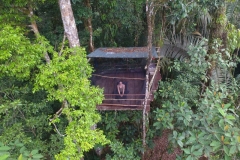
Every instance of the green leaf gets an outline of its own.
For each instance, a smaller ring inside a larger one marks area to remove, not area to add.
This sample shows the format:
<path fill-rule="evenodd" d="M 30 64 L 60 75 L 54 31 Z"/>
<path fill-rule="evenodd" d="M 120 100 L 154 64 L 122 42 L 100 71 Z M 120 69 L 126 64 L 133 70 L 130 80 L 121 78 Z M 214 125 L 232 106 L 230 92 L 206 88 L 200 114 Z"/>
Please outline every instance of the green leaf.
<path fill-rule="evenodd" d="M 183 147 L 183 144 L 181 140 L 177 140 L 178 145 L 181 147 Z"/>
<path fill-rule="evenodd" d="M 190 154 L 186 159 L 187 160 L 193 160 L 193 158 Z"/>
<path fill-rule="evenodd" d="M 229 148 L 225 145 L 223 146 L 225 154 L 229 155 Z"/>
<path fill-rule="evenodd" d="M 22 144 L 18 139 L 13 143 L 17 146 L 20 147 L 24 146 L 23 142 Z"/>
<path fill-rule="evenodd" d="M 232 104 L 228 103 L 224 105 L 224 109 L 228 109 L 231 105 Z"/>
<path fill-rule="evenodd" d="M 215 151 L 221 147 L 221 143 L 217 141 L 214 141 L 209 145 L 213 147 L 213 151 Z"/>
<path fill-rule="evenodd" d="M 216 151 L 222 146 L 214 146 L 212 150 L 215 151 Z"/>
<path fill-rule="evenodd" d="M 194 151 L 196 152 L 191 153 L 197 157 L 202 155 L 202 152 L 198 151 Z"/>
<path fill-rule="evenodd" d="M 237 149 L 236 146 L 233 146 L 230 148 L 229 155 L 235 154 L 233 153 L 236 153 Z"/>
<path fill-rule="evenodd" d="M 22 147 L 20 150 L 20 153 L 23 153 L 26 149 L 26 147 Z"/>
<path fill-rule="evenodd" d="M 5 155 L 7 154 L 3 155 L 0 157 L 0 160 L 7 160 L 7 158 L 11 155 Z"/>
<path fill-rule="evenodd" d="M 29 151 L 26 151 L 22 154 L 27 157 L 30 155 Z"/>
<path fill-rule="evenodd" d="M 235 120 L 235 117 L 231 115 L 227 115 L 226 118 L 229 120 Z"/>
<path fill-rule="evenodd" d="M 199 138 L 203 137 L 206 133 L 205 132 L 201 132 L 198 136 L 198 138 Z"/>
<path fill-rule="evenodd" d="M 176 139 L 177 136 L 177 132 L 175 131 L 173 131 L 173 135 Z"/>
<path fill-rule="evenodd" d="M 187 144 L 191 144 L 191 143 L 196 141 L 196 138 L 192 136 L 191 136 L 187 142 L 185 143 Z"/>
<path fill-rule="evenodd" d="M 221 146 L 221 143 L 217 141 L 213 141 L 210 145 L 211 146 Z"/>
<path fill-rule="evenodd" d="M 225 153 L 224 160 L 231 160 L 230 156 L 229 156 L 226 154 Z"/>
<path fill-rule="evenodd" d="M 219 113 L 220 113 L 224 118 L 226 114 L 222 108 L 218 108 Z"/>
<path fill-rule="evenodd" d="M 225 127 L 224 123 L 224 119 L 221 119 L 218 123 L 220 128 L 224 129 L 224 125 Z"/>
<path fill-rule="evenodd" d="M 233 126 L 233 122 L 230 120 L 229 119 L 225 119 L 225 121 L 229 124 Z"/>
<path fill-rule="evenodd" d="M 9 155 L 9 152 L 7 151 L 1 151 L 0 154 L 0 156 L 5 155 Z"/>
<path fill-rule="evenodd" d="M 184 148 L 183 150 L 185 153 L 186 154 L 190 154 L 190 149 L 188 148 Z"/>
<path fill-rule="evenodd" d="M 18 158 L 18 160 L 22 160 L 23 157 L 21 153 Z"/>
<path fill-rule="evenodd" d="M 33 155 L 33 158 L 38 159 L 39 157 L 39 159 L 43 157 L 41 154 L 37 154 Z"/>
<path fill-rule="evenodd" d="M 12 149 L 10 147 L 6 146 L 1 146 L 0 149 L 0 151 L 6 151 Z"/>
<path fill-rule="evenodd" d="M 31 154 L 34 155 L 38 153 L 38 150 L 32 150 Z"/>

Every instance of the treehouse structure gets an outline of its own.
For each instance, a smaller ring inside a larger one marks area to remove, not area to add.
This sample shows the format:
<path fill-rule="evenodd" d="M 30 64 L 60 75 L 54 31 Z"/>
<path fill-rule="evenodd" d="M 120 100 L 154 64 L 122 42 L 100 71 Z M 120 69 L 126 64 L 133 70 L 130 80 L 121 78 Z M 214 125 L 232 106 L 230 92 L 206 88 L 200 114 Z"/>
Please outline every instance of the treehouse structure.
<path fill-rule="evenodd" d="M 147 47 L 131 47 L 127 48 L 99 48 L 93 52 L 86 56 L 91 59 L 90 63 L 91 62 L 94 68 L 94 73 L 92 74 L 91 81 L 93 85 L 98 86 L 104 90 L 104 99 L 101 105 L 96 106 L 98 110 L 143 110 L 144 104 L 146 104 L 146 110 L 149 111 L 150 109 L 150 103 L 154 98 L 153 94 L 156 90 L 158 86 L 158 82 L 161 78 L 160 70 L 157 64 L 158 55 L 155 47 L 152 48 L 152 56 L 154 60 L 151 63 L 147 64 L 147 60 L 149 56 Z M 120 98 L 117 87 L 120 81 L 125 85 L 125 91 L 124 96 Z M 146 85 L 151 87 L 146 91 Z M 146 73 L 149 73 L 148 77 Z"/>

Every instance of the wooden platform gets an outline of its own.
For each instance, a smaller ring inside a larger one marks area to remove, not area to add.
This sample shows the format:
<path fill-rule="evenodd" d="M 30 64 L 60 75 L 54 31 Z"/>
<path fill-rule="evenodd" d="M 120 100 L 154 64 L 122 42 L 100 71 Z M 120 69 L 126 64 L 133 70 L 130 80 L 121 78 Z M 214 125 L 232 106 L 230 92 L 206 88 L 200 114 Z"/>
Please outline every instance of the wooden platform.
<path fill-rule="evenodd" d="M 142 110 L 143 108 L 144 97 L 143 99 L 131 99 L 127 98 L 128 96 L 131 97 L 128 94 L 127 96 L 126 99 L 111 99 L 109 98 L 104 100 L 102 104 L 97 106 L 97 109 L 102 110 Z M 148 102 L 147 107 L 147 111 L 150 111 L 150 105 L 151 99 L 149 99 Z M 135 96 L 135 97 L 139 95 L 131 95 L 131 96 Z M 104 95 L 107 96 L 109 95 Z M 143 96 L 142 94 L 141 96 Z"/>
<path fill-rule="evenodd" d="M 101 105 L 98 105 L 97 108 L 99 110 L 142 110 L 143 108 L 143 103 L 145 98 L 146 80 L 145 78 L 146 74 L 144 69 L 140 69 L 135 70 L 131 69 L 131 70 L 118 71 L 113 73 L 109 72 L 100 72 L 94 73 L 92 79 L 93 85 L 98 86 L 104 89 L 104 99 Z M 151 90 L 148 101 L 147 107 L 147 111 L 150 111 L 150 102 L 153 100 L 154 96 L 153 94 L 156 90 L 158 86 L 158 82 L 161 78 L 160 71 L 155 77 L 155 79 L 151 88 Z M 125 95 L 123 99 L 118 99 L 117 85 L 121 80 L 126 87 L 125 91 Z M 150 81 L 152 77 L 150 75 Z"/>
<path fill-rule="evenodd" d="M 115 71 L 114 73 L 108 72 L 100 72 L 93 74 L 93 76 L 92 80 L 94 85 L 104 89 L 104 99 L 101 105 L 96 106 L 100 110 L 141 110 L 142 108 L 142 104 L 144 100 L 145 96 L 145 72 L 143 69 L 137 70 L 127 70 L 121 71 L 123 70 Z M 125 94 L 124 99 L 118 99 L 117 85 L 121 80 L 125 86 Z"/>

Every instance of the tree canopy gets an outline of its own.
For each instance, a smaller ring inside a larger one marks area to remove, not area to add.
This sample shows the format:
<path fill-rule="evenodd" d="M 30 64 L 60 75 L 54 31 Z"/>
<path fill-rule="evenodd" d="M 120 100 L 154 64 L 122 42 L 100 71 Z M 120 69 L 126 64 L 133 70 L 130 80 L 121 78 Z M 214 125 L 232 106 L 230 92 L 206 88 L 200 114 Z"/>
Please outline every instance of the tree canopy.
<path fill-rule="evenodd" d="M 179 148 L 184 152 L 177 158 L 190 160 L 199 158 L 203 156 L 213 159 L 239 159 L 240 153 L 239 94 L 240 90 L 238 66 L 239 60 L 240 36 L 240 0 L 201 0 L 197 1 L 187 0 L 145 0 L 124 1 L 118 0 L 71 0 L 48 1 L 42 0 L 3 0 L 0 6 L 0 122 L 0 159 L 97 159 L 151 159 L 154 155 L 147 155 L 155 145 L 153 139 L 159 137 L 164 130 L 169 130 L 169 149 Z M 151 105 L 147 124 L 146 147 L 142 147 L 142 124 L 143 120 L 141 111 L 127 112 L 108 111 L 102 112 L 96 110 L 96 105 L 101 103 L 103 99 L 103 90 L 91 84 L 90 80 L 93 68 L 85 56 L 90 52 L 99 47 L 133 47 L 136 46 L 160 47 L 160 51 L 163 56 L 160 60 L 161 72 L 163 78 L 155 95 L 155 100 Z"/>

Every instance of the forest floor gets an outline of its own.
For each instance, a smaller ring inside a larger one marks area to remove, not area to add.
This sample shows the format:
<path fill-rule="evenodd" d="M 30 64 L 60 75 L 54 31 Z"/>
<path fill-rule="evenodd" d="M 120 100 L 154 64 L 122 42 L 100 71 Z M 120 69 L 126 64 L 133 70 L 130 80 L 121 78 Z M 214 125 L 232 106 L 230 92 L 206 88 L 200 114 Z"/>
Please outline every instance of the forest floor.
<path fill-rule="evenodd" d="M 164 130 L 162 136 L 160 137 L 156 137 L 154 140 L 154 147 L 155 148 L 149 149 L 145 152 L 145 155 L 144 160 L 176 160 L 176 156 L 181 154 L 182 152 L 180 148 L 175 148 L 173 151 L 169 152 L 169 148 L 171 148 L 167 145 L 169 145 L 168 140 L 168 136 L 171 131 L 169 130 Z"/>

